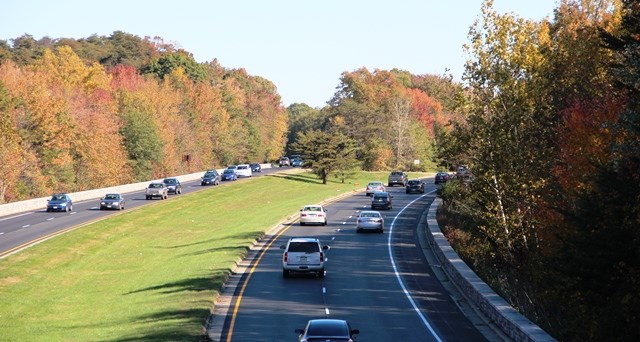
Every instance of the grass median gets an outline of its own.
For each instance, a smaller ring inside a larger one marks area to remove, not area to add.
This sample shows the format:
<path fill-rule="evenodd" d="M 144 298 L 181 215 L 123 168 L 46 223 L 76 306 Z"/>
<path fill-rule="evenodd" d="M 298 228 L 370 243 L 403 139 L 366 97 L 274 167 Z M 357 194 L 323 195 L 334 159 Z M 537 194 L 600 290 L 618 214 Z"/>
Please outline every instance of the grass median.
<path fill-rule="evenodd" d="M 253 241 L 288 215 L 294 214 L 301 206 L 364 187 L 369 180 L 386 180 L 387 173 L 360 173 L 347 184 L 331 180 L 325 186 L 310 173 L 289 174 L 279 173 L 221 187 L 210 187 L 198 192 L 174 197 L 169 201 L 161 201 L 94 223 L 44 242 L 0 261 L 0 341 L 196 341 L 202 338 L 202 326 L 227 275 Z"/>

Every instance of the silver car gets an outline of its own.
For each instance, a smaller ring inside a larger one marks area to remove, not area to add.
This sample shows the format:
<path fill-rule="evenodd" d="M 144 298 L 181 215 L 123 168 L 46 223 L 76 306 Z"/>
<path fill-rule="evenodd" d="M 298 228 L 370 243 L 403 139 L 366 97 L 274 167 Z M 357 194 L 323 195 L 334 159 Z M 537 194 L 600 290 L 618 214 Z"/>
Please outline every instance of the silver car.
<path fill-rule="evenodd" d="M 328 250 L 330 246 L 322 246 L 320 242 L 317 238 L 304 237 L 290 238 L 286 245 L 279 247 L 284 250 L 282 259 L 283 273 L 283 277 L 287 278 L 293 273 L 301 273 L 314 274 L 323 279 L 325 275 L 325 263 L 326 257 L 324 251 Z"/>
<path fill-rule="evenodd" d="M 160 182 L 152 182 L 154 183 L 150 183 L 146 190 L 146 199 L 149 200 L 155 197 L 159 197 L 164 200 L 168 198 L 168 189 L 166 185 L 164 183 Z"/>
<path fill-rule="evenodd" d="M 376 211 L 361 211 L 357 219 L 356 230 L 358 233 L 362 232 L 366 230 L 373 230 L 383 234 L 384 230 L 384 219 L 380 212 Z"/>

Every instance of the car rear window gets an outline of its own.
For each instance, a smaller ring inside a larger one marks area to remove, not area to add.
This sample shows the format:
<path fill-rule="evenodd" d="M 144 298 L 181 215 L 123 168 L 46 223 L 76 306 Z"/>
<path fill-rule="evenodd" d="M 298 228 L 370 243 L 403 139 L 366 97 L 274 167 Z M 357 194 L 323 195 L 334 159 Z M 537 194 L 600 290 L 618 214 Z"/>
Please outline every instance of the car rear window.
<path fill-rule="evenodd" d="M 412 180 L 408 182 L 410 185 L 419 185 L 420 181 L 414 180 Z"/>
<path fill-rule="evenodd" d="M 319 252 L 319 247 L 317 243 L 313 242 L 291 242 L 289 245 L 288 251 L 291 252 L 295 252 L 312 253 Z"/>
<path fill-rule="evenodd" d="M 345 325 L 329 324 L 323 324 L 317 323 L 309 326 L 308 330 L 307 335 L 312 336 L 348 336 L 348 330 Z"/>
<path fill-rule="evenodd" d="M 391 175 L 400 176 L 404 173 L 401 172 L 392 172 Z"/>

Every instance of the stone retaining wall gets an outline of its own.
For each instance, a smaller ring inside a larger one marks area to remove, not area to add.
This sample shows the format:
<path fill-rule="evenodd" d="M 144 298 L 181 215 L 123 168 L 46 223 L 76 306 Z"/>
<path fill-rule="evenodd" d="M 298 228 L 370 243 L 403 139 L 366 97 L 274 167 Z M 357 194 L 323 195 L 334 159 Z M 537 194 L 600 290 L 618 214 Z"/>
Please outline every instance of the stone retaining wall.
<path fill-rule="evenodd" d="M 535 341 L 539 342 L 556 341 L 550 335 L 517 311 L 505 300 L 497 294 L 469 268 L 453 249 L 440 229 L 436 217 L 436 213 L 442 202 L 441 198 L 436 198 L 430 207 L 427 218 L 429 234 L 426 234 L 430 244 L 436 256 L 450 280 L 459 288 L 463 295 L 504 333 L 515 341 Z"/>

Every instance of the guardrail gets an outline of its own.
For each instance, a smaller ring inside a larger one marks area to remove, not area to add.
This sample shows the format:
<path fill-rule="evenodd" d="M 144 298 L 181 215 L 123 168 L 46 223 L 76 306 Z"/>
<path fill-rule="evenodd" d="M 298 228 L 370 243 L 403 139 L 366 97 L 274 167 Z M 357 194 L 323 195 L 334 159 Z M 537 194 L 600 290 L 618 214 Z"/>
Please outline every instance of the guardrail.
<path fill-rule="evenodd" d="M 547 342 L 556 340 L 541 328 L 514 309 L 510 304 L 496 293 L 472 270 L 468 266 L 453 249 L 442 232 L 436 219 L 436 213 L 442 202 L 442 198 L 437 198 L 432 202 L 427 215 L 427 223 L 428 227 L 427 237 L 436 257 L 441 264 L 443 269 L 449 278 L 469 301 L 484 315 L 489 319 L 506 335 L 516 341 L 526 341 Z"/>
<path fill-rule="evenodd" d="M 162 181 L 163 178 L 158 179 L 110 187 L 69 193 L 73 202 L 77 202 L 101 198 L 107 193 L 127 193 L 146 189 L 149 183 L 155 181 Z M 45 209 L 48 200 L 50 196 L 9 203 L 0 205 L 0 217 L 10 215 L 36 210 Z M 205 171 L 195 173 L 177 176 L 174 176 L 182 182 L 186 182 L 198 179 L 203 175 Z M 272 168 L 271 164 L 260 164 L 262 168 Z M 217 171 L 222 172 L 223 168 Z"/>

